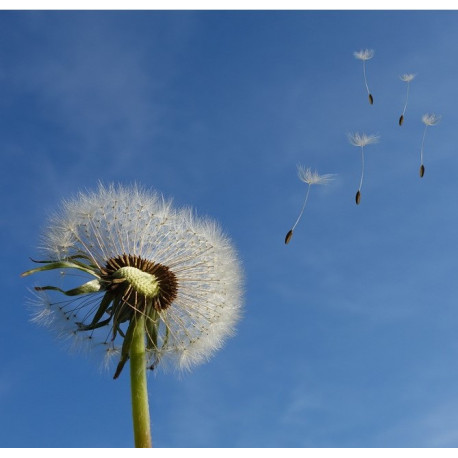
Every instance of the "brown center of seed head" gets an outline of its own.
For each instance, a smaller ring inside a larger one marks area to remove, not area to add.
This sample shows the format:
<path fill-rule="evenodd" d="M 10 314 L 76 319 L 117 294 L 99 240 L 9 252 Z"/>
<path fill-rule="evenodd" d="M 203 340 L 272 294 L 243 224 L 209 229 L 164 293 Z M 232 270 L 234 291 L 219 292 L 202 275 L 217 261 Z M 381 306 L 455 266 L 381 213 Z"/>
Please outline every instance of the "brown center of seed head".
<path fill-rule="evenodd" d="M 178 287 L 178 282 L 176 276 L 167 266 L 147 260 L 135 255 L 130 255 L 125 254 L 108 259 L 105 268 L 101 269 L 102 279 L 109 284 L 108 289 L 118 296 L 122 296 L 122 300 L 137 309 L 143 311 L 147 305 L 147 299 L 136 291 L 123 279 L 115 278 L 114 274 L 120 269 L 124 267 L 133 267 L 154 276 L 159 285 L 159 292 L 152 300 L 153 308 L 158 311 L 167 309 L 177 297 Z"/>

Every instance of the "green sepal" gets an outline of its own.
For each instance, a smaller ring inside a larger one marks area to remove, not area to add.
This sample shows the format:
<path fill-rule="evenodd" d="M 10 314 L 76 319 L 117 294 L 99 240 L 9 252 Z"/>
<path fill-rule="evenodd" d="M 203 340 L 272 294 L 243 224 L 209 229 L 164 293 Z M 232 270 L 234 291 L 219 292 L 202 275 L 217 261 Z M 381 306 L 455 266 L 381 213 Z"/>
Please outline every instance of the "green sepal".
<path fill-rule="evenodd" d="M 98 323 L 108 308 L 113 299 L 113 295 L 109 292 L 106 292 L 100 304 L 98 309 L 93 318 L 91 325 Z"/>
<path fill-rule="evenodd" d="M 114 375 L 114 379 L 118 378 L 122 371 L 125 364 L 129 358 L 131 344 L 135 327 L 137 323 L 135 317 L 130 321 L 124 340 L 121 351 L 121 358 Z"/>
<path fill-rule="evenodd" d="M 116 337 L 119 327 L 118 316 L 120 312 L 120 305 L 121 301 L 119 297 L 115 297 L 113 302 L 113 306 L 111 308 L 111 312 L 113 320 L 113 330 L 112 341 L 114 341 Z"/>
<path fill-rule="evenodd" d="M 97 268 L 97 265 L 93 264 L 92 261 L 93 259 L 88 256 L 84 254 L 78 254 L 76 255 L 70 256 L 65 258 L 65 260 L 68 260 L 73 261 L 79 259 L 83 259 L 89 261 L 89 263 L 87 264 L 81 263 L 79 264 L 85 265 L 89 265 L 89 266 Z M 56 262 L 58 261 L 53 260 L 36 260 L 32 258 L 30 258 L 32 262 L 37 263 L 42 263 L 46 264 Z"/>
<path fill-rule="evenodd" d="M 161 350 L 165 349 L 167 345 L 169 337 L 170 332 L 169 328 L 166 323 L 166 321 L 164 321 L 165 329 L 165 334 L 162 346 L 161 345 Z M 165 311 L 164 313 L 166 313 Z"/>
<path fill-rule="evenodd" d="M 94 271 L 94 270 L 90 268 L 85 264 L 77 262 L 63 261 L 51 262 L 43 261 L 46 265 L 38 268 L 32 269 L 21 274 L 22 277 L 24 277 L 32 274 L 38 272 L 49 270 L 67 268 L 72 268 L 84 271 L 95 277 L 100 278 Z"/>
<path fill-rule="evenodd" d="M 93 330 L 104 326 L 109 324 L 111 317 L 108 318 L 102 321 L 92 324 L 86 325 L 81 322 L 76 323 L 78 327 L 78 331 L 84 331 Z"/>
<path fill-rule="evenodd" d="M 125 305 L 120 308 L 120 312 L 118 315 L 118 323 L 120 324 L 130 320 L 132 318 L 134 310 L 133 309 L 129 304 L 123 301 L 122 300 L 123 305 Z"/>
<path fill-rule="evenodd" d="M 160 314 L 153 307 L 146 319 L 145 326 L 146 324 L 147 345 L 146 350 L 149 352 L 153 352 L 155 356 L 154 361 L 149 365 L 148 369 L 154 370 L 158 364 L 160 360 L 160 356 L 158 342 L 159 329 L 161 321 Z M 165 347 L 166 341 L 164 341 L 161 347 L 161 351 Z M 168 328 L 166 328 L 166 336 L 165 340 L 169 339 L 168 338 Z"/>
<path fill-rule="evenodd" d="M 93 330 L 100 327 L 107 325 L 111 320 L 111 314 L 106 320 L 100 321 L 102 317 L 107 311 L 109 306 L 113 299 L 112 293 L 107 292 L 104 296 L 90 324 L 77 323 L 79 327 L 79 331 Z"/>
<path fill-rule="evenodd" d="M 153 309 L 152 304 L 147 307 L 146 312 L 145 321 L 146 329 L 147 343 L 146 347 L 147 351 L 153 351 L 158 349 L 157 341 L 158 337 L 158 331 L 159 321 L 157 311 Z"/>
<path fill-rule="evenodd" d="M 76 288 L 69 290 L 65 291 L 60 288 L 51 286 L 35 287 L 35 290 L 39 291 L 46 290 L 52 290 L 57 291 L 64 294 L 68 296 L 73 296 L 90 293 L 99 292 L 101 287 L 99 280 L 92 280 Z"/>
<path fill-rule="evenodd" d="M 118 332 L 123 337 L 125 336 L 120 327 L 121 324 L 132 319 L 134 311 L 123 299 L 119 297 L 115 297 L 113 303 L 112 309 L 113 325 L 113 333 L 112 340 L 115 340 Z"/>

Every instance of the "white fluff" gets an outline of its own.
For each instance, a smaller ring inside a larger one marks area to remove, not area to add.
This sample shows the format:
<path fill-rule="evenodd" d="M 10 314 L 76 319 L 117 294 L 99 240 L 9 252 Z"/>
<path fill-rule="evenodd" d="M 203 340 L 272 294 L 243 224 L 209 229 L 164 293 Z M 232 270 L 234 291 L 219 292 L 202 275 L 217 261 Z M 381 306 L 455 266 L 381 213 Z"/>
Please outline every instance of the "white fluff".
<path fill-rule="evenodd" d="M 180 369 L 187 369 L 209 358 L 235 330 L 235 324 L 239 320 L 242 301 L 242 279 L 240 263 L 232 244 L 214 221 L 197 217 L 190 209 L 174 209 L 171 203 L 155 192 L 143 190 L 136 186 L 127 187 L 99 185 L 97 192 L 79 194 L 77 198 L 64 202 L 61 211 L 52 218 L 43 236 L 42 248 L 48 260 L 65 260 L 74 255 L 88 255 L 95 269 L 105 266 L 107 259 L 124 254 L 134 255 L 169 267 L 176 276 L 178 283 L 178 294 L 171 306 L 159 313 L 161 320 L 159 342 L 164 343 L 165 329 L 170 330 L 166 344 L 150 354 L 149 364 L 159 361 L 167 362 Z M 111 343 L 111 325 L 91 331 L 78 331 L 78 322 L 90 322 L 103 293 L 91 293 L 54 302 L 47 293 L 40 292 L 40 302 L 41 308 L 36 317 L 66 333 L 75 336 L 86 334 L 92 342 L 104 345 L 108 356 L 116 355 L 123 340 L 119 336 Z"/>

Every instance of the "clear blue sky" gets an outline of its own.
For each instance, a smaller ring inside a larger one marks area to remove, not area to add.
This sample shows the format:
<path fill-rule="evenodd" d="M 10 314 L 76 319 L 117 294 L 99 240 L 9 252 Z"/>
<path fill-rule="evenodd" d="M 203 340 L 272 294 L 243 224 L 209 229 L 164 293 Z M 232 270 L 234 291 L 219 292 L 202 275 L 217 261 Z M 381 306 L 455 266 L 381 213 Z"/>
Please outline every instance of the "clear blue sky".
<path fill-rule="evenodd" d="M 140 183 L 218 220 L 239 250 L 246 276 L 245 310 L 237 333 L 211 361 L 180 377 L 160 372 L 149 377 L 153 440 L 158 447 L 406 447 L 458 447 L 458 151 L 458 12 L 305 12 L 0 12 L 0 27 L 1 281 L 3 326 L 0 335 L 0 447 L 129 447 L 133 445 L 128 372 L 114 382 L 92 357 L 69 353 L 48 330 L 30 323 L 26 304 L 30 289 L 40 278 L 20 278 L 38 252 L 40 229 L 61 200 L 101 182 Z M 307 187 L 296 176 L 297 163 L 338 177 L 328 187 L 312 187 L 307 207 L 289 246 L 284 246 L 284 236 L 297 217 Z M 348 143 L 347 133 L 356 131 L 380 135 L 380 142 L 366 148 L 366 166 L 361 205 L 353 203 L 360 175 L 360 151 Z M 428 129 L 425 142 L 425 177 L 418 178 L 423 113 L 441 113 L 442 123 Z M 375 49 L 375 57 L 367 63 L 367 75 L 375 103 L 369 106 L 360 64 L 352 53 L 365 48 Z M 403 127 L 397 125 L 404 103 L 406 85 L 398 77 L 404 73 L 415 73 Z"/>

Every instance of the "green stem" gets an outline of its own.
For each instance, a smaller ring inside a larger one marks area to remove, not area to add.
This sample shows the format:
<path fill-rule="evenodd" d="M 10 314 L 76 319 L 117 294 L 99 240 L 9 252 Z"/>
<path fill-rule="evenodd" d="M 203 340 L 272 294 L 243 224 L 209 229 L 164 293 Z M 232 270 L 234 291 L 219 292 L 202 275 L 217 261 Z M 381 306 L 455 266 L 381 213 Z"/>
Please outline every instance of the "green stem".
<path fill-rule="evenodd" d="M 143 315 L 138 314 L 132 319 L 136 320 L 130 351 L 130 363 L 131 385 L 132 405 L 133 425 L 134 429 L 135 447 L 140 448 L 148 448 L 152 447 L 150 427 L 150 419 L 148 401 L 148 397 L 146 373 L 145 334 L 145 319 Z"/>

